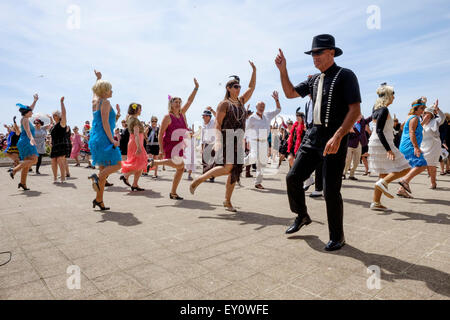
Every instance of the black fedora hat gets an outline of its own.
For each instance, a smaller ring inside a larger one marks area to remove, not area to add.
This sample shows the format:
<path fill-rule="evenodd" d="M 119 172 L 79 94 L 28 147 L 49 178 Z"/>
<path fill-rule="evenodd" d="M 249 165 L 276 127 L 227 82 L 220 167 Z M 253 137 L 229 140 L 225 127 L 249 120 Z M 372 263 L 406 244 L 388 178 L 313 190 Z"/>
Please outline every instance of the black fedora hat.
<path fill-rule="evenodd" d="M 343 54 L 343 51 L 339 48 L 335 46 L 335 38 L 331 35 L 327 34 L 323 34 L 321 35 L 315 36 L 313 39 L 312 45 L 312 49 L 309 51 L 305 52 L 305 54 L 311 55 L 312 52 L 316 50 L 327 49 L 334 49 L 335 51 L 335 57 L 337 57 Z"/>

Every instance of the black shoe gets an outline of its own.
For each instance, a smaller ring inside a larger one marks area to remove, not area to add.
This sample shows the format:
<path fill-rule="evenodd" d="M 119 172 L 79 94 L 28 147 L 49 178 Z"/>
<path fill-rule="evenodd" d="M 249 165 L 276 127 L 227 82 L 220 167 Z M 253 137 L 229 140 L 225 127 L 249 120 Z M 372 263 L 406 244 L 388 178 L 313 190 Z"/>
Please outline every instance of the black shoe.
<path fill-rule="evenodd" d="M 42 174 L 38 171 L 36 171 L 36 175 L 39 175 Z"/>
<path fill-rule="evenodd" d="M 138 187 L 131 187 L 132 192 L 137 191 L 142 192 L 140 191 L 144 191 L 146 190 Z"/>
<path fill-rule="evenodd" d="M 15 176 L 13 172 L 13 171 L 8 172 L 10 173 L 10 177 L 14 180 L 14 176 Z"/>
<path fill-rule="evenodd" d="M 99 178 L 96 173 L 91 176 L 87 178 L 92 180 L 92 187 L 95 192 L 99 192 L 100 188 L 99 183 Z"/>
<path fill-rule="evenodd" d="M 338 241 L 330 240 L 328 244 L 326 245 L 325 250 L 328 251 L 336 251 L 341 249 L 345 244 L 345 239 L 340 240 L 342 241 Z"/>
<path fill-rule="evenodd" d="M 101 211 L 107 211 L 111 209 L 109 207 L 105 207 L 103 203 L 104 202 L 97 202 L 94 198 L 93 203 L 93 207 L 94 209 L 97 205 L 99 207 Z"/>
<path fill-rule="evenodd" d="M 66 178 L 70 178 L 71 177 L 69 173 L 68 175 L 67 173 Z"/>
<path fill-rule="evenodd" d="M 111 187 L 115 185 L 111 183 L 110 183 L 107 181 L 106 180 L 105 187 Z"/>
<path fill-rule="evenodd" d="M 213 178 L 215 177 L 211 178 L 210 177 L 209 182 L 214 183 L 215 182 L 215 178 Z"/>
<path fill-rule="evenodd" d="M 176 194 L 172 195 L 171 193 L 170 195 L 170 199 L 173 200 L 184 200 L 184 199 L 180 197 Z"/>
<path fill-rule="evenodd" d="M 359 180 L 355 177 L 349 177 L 349 180 L 356 181 L 357 181 Z"/>
<path fill-rule="evenodd" d="M 19 190 L 21 187 L 24 191 L 28 191 L 31 189 L 29 189 L 24 185 L 20 183 L 18 186 Z"/>
<path fill-rule="evenodd" d="M 287 229 L 286 234 L 292 234 L 297 232 L 304 226 L 306 226 L 312 223 L 312 221 L 309 216 L 310 215 L 307 215 L 302 217 L 298 216 L 295 220 L 294 223 Z"/>
<path fill-rule="evenodd" d="M 124 184 L 128 186 L 128 187 L 132 187 L 131 186 L 125 177 L 126 176 L 121 175 L 123 176 L 120 176 L 120 180 L 124 182 Z"/>

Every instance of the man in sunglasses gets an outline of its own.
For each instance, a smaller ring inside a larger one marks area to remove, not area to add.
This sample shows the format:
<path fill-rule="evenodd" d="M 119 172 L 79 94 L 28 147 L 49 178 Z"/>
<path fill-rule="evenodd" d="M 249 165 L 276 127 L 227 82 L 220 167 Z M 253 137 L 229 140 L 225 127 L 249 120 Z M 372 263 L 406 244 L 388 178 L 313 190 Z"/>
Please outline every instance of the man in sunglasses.
<path fill-rule="evenodd" d="M 357 78 L 351 70 L 339 67 L 334 63 L 334 58 L 342 55 L 343 51 L 335 45 L 335 40 L 333 36 L 325 34 L 314 37 L 311 50 L 305 53 L 312 56 L 315 67 L 320 70 L 320 73 L 294 87 L 289 78 L 284 53 L 280 50 L 275 62 L 280 72 L 282 86 L 286 96 L 290 99 L 312 95 L 313 115 L 313 126 L 307 131 L 295 161 L 286 178 L 288 195 L 291 210 L 298 215 L 294 223 L 285 233 L 290 234 L 298 232 L 302 227 L 311 223 L 305 201 L 305 194 L 302 184 L 318 166 L 323 165 L 324 194 L 326 203 L 330 240 L 324 250 L 333 251 L 341 249 L 345 244 L 343 225 L 343 202 L 341 194 L 342 174 L 344 169 L 348 143 L 347 136 L 360 114 L 361 97 Z"/>
<path fill-rule="evenodd" d="M 215 121 L 212 120 L 212 116 L 216 117 L 216 112 L 209 105 L 204 112 L 202 116 L 203 120 L 201 135 L 202 151 L 202 158 L 203 174 L 210 170 L 214 165 L 214 161 L 215 153 L 214 149 L 215 135 Z M 212 183 L 216 180 L 213 176 L 208 180 Z"/>

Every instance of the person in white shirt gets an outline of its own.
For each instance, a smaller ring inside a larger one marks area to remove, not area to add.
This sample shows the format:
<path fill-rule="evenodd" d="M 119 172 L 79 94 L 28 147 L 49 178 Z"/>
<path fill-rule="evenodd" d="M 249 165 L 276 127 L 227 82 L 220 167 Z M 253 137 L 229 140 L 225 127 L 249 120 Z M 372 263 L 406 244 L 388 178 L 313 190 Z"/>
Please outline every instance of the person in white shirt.
<path fill-rule="evenodd" d="M 203 113 L 202 118 L 203 116 L 203 123 L 201 133 L 202 155 L 203 174 L 210 170 L 214 165 L 214 161 L 215 153 L 214 149 L 215 135 L 215 120 L 212 120 L 212 116 L 216 117 L 216 113 L 211 107 L 207 107 L 207 108 Z M 215 177 L 211 177 L 209 182 L 214 182 Z"/>
<path fill-rule="evenodd" d="M 265 102 L 259 102 L 256 106 L 256 113 L 249 117 L 247 122 L 246 131 L 250 144 L 250 152 L 245 159 L 245 166 L 249 165 L 256 164 L 257 168 L 256 172 L 255 187 L 261 190 L 265 188 L 262 186 L 263 176 L 263 170 L 267 163 L 268 153 L 268 138 L 271 122 L 281 111 L 281 106 L 279 100 L 278 92 L 274 91 L 272 95 L 276 103 L 276 110 L 271 112 L 265 112 Z"/>

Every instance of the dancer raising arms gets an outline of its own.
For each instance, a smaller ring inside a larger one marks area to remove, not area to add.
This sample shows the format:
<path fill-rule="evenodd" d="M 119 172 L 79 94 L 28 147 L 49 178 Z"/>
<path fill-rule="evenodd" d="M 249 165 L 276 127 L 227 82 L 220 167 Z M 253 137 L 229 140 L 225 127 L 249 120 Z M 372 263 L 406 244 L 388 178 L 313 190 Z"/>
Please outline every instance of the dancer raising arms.
<path fill-rule="evenodd" d="M 437 100 L 433 107 L 425 109 L 422 123 L 424 131 L 423 134 L 423 140 L 420 148 L 423 151 L 425 160 L 427 161 L 428 168 L 428 172 L 431 179 L 431 189 L 436 189 L 437 187 L 436 181 L 437 171 L 436 167 L 440 166 L 439 165 L 439 160 L 441 153 L 442 144 L 441 142 L 439 128 L 446 120 L 445 114 L 438 108 L 439 101 Z"/>
<path fill-rule="evenodd" d="M 93 101 L 93 119 L 89 142 L 89 148 L 92 154 L 92 166 L 98 165 L 100 169 L 99 175 L 95 174 L 88 178 L 92 180 L 92 186 L 96 194 L 96 199 L 93 200 L 93 208 L 97 206 L 103 211 L 111 209 L 104 206 L 103 197 L 106 181 L 109 175 L 121 169 L 122 158 L 119 147 L 119 142 L 115 141 L 113 135 L 116 122 L 116 115 L 108 99 L 112 97 L 112 85 L 107 81 L 101 79 L 102 75 L 100 72 L 94 71 L 98 80 L 92 88 L 94 94 Z"/>
<path fill-rule="evenodd" d="M 376 123 L 376 130 L 373 130 L 369 142 L 369 155 L 368 159 L 370 172 L 374 173 L 379 175 L 379 180 L 375 185 L 373 200 L 370 209 L 376 211 L 389 211 L 386 207 L 382 205 L 380 201 L 383 193 L 389 198 L 395 198 L 388 190 L 388 184 L 404 176 L 411 170 L 408 162 L 400 151 L 396 147 L 394 143 L 393 120 L 389 112 L 388 107 L 394 102 L 394 88 L 383 83 L 377 91 L 378 98 L 375 104 L 372 117 Z"/>
<path fill-rule="evenodd" d="M 53 174 L 54 179 L 54 183 L 57 183 L 58 166 L 60 170 L 60 179 L 61 183 L 64 183 L 66 178 L 66 162 L 65 158 L 67 153 L 68 144 L 67 140 L 66 125 L 66 111 L 64 103 L 64 96 L 61 99 L 61 112 L 57 111 L 53 112 L 52 117 L 55 123 L 55 125 L 50 129 L 51 141 L 52 145 L 50 157 L 51 157 L 51 163 Z"/>
<path fill-rule="evenodd" d="M 199 85 L 196 79 L 194 79 L 195 87 L 183 108 L 181 98 L 169 96 L 168 110 L 169 114 L 164 117 L 162 121 L 158 139 L 160 147 L 160 156 L 165 160 L 155 160 L 154 165 L 167 165 L 176 169 L 176 172 L 172 183 L 172 187 L 169 197 L 173 200 L 184 200 L 177 193 L 177 188 L 181 180 L 184 170 L 185 165 L 183 160 L 184 138 L 188 130 L 186 117 L 186 113 L 193 102 L 198 91 Z"/>
<path fill-rule="evenodd" d="M 240 80 L 236 75 L 234 80 L 230 80 L 226 85 L 226 94 L 224 99 L 218 106 L 216 114 L 216 135 L 214 149 L 217 156 L 222 154 L 221 164 L 194 180 L 190 187 L 190 191 L 193 195 L 196 188 L 202 183 L 213 177 L 215 178 L 221 176 L 228 175 L 226 187 L 224 207 L 231 212 L 238 212 L 232 205 L 231 200 L 233 191 L 242 171 L 244 162 L 244 152 L 243 143 L 246 120 L 248 116 L 248 110 L 244 106 L 250 99 L 255 89 L 256 83 L 256 68 L 252 61 L 249 62 L 253 70 L 249 87 L 243 95 L 239 96 L 241 88 Z M 227 136 L 231 140 L 227 143 Z"/>
<path fill-rule="evenodd" d="M 129 106 L 128 113 L 128 123 L 127 125 L 130 131 L 130 137 L 128 145 L 127 160 L 122 163 L 122 171 L 123 175 L 119 178 L 128 186 L 131 187 L 131 191 L 146 191 L 143 189 L 139 188 L 138 183 L 139 179 L 143 172 L 147 172 L 148 156 L 144 147 L 144 127 L 138 117 L 139 117 L 142 111 L 142 106 L 139 104 L 133 103 Z M 127 180 L 131 175 L 134 175 L 134 179 L 132 187 Z"/>
<path fill-rule="evenodd" d="M 31 123 L 30 119 L 33 113 L 34 108 L 39 98 L 37 94 L 34 95 L 34 100 L 31 106 L 25 106 L 20 104 L 16 104 L 21 108 L 19 110 L 22 116 L 21 123 L 21 134 L 17 146 L 19 150 L 20 159 L 24 161 L 14 168 L 10 173 L 11 178 L 14 179 L 15 174 L 21 169 L 21 183 L 17 186 L 25 191 L 29 191 L 26 184 L 27 177 L 29 170 L 37 161 L 39 155 L 37 151 L 36 144 L 34 138 L 34 134 L 35 130 L 33 125 Z"/>
<path fill-rule="evenodd" d="M 11 167 L 9 172 L 11 172 L 12 168 L 13 168 L 19 165 L 20 161 L 19 160 L 19 151 L 17 147 L 17 144 L 19 140 L 21 132 L 16 122 L 16 118 L 14 115 L 13 122 L 14 122 L 12 126 L 9 126 L 5 125 L 5 127 L 8 131 L 7 142 L 7 147 L 4 152 L 5 155 L 13 161 L 13 166 Z"/>

